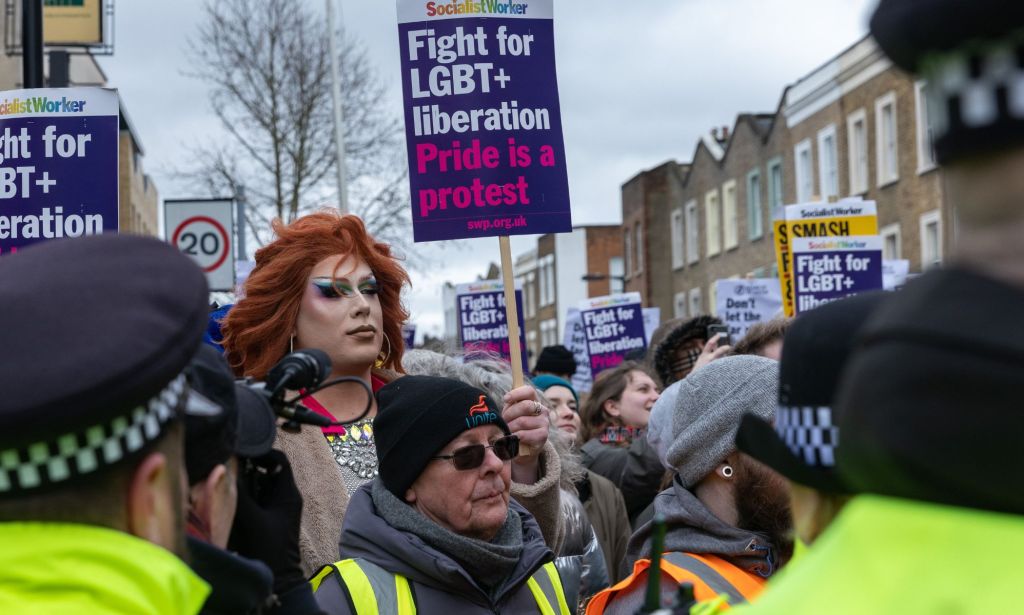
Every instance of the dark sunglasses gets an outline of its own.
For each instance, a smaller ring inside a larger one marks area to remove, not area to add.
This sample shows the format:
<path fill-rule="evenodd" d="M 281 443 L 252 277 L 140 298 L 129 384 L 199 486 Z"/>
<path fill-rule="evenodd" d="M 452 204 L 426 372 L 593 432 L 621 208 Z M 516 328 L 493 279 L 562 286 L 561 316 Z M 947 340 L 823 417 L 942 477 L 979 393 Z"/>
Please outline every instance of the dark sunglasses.
<path fill-rule="evenodd" d="M 518 455 L 519 447 L 519 437 L 514 435 L 509 435 L 496 440 L 488 447 L 481 444 L 471 445 L 459 448 L 454 451 L 449 455 L 434 456 L 433 459 L 451 460 L 457 470 L 471 470 L 480 467 L 484 460 L 487 449 L 492 449 L 496 456 L 503 461 L 510 461 Z"/>

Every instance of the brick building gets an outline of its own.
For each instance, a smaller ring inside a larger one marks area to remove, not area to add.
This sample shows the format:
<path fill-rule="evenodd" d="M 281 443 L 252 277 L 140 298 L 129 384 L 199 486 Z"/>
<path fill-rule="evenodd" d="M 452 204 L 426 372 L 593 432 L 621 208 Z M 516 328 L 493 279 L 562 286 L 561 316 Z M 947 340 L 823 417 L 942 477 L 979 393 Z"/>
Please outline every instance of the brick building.
<path fill-rule="evenodd" d="M 548 234 L 538 237 L 536 247 L 518 256 L 515 265 L 515 274 L 523 290 L 524 327 L 530 367 L 542 347 L 562 343 L 565 314 L 569 308 L 576 307 L 580 301 L 589 297 L 605 295 L 613 291 L 618 292 L 617 282 L 622 275 L 622 241 L 619 225 L 576 226 L 571 233 Z"/>
<path fill-rule="evenodd" d="M 697 143 L 689 166 L 671 161 L 631 178 L 622 187 L 622 210 L 627 289 L 640 291 L 647 306 L 661 307 L 663 318 L 695 315 L 714 310 L 714 281 L 732 277 L 771 277 L 776 275 L 771 220 L 784 204 L 831 198 L 859 197 L 877 202 L 880 233 L 884 238 L 885 259 L 909 259 L 912 273 L 941 262 L 949 232 L 940 179 L 931 148 L 928 116 L 922 95 L 923 84 L 894 68 L 867 36 L 785 90 L 775 113 L 738 115 L 731 129 L 716 129 Z"/>

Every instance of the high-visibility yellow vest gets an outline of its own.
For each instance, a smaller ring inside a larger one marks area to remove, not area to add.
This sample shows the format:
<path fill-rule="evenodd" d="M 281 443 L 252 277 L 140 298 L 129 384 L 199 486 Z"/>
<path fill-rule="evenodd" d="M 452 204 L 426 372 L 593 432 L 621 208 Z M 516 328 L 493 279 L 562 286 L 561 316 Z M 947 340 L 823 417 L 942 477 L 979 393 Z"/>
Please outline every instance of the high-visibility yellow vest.
<path fill-rule="evenodd" d="M 362 559 L 346 559 L 324 567 L 310 580 L 314 593 L 331 574 L 337 574 L 340 582 L 351 599 L 357 615 L 416 615 L 417 609 L 408 579 L 402 575 L 389 572 L 374 564 Z M 527 580 L 527 586 L 536 601 L 540 615 L 571 615 L 566 602 L 558 572 L 554 564 L 550 562 Z"/>

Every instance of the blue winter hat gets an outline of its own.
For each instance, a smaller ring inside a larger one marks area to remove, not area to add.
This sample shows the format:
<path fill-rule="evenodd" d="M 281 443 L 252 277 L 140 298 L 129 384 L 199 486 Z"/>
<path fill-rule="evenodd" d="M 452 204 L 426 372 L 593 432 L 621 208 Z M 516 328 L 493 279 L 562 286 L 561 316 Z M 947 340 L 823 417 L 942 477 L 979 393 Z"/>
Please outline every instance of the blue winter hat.
<path fill-rule="evenodd" d="M 569 389 L 572 393 L 578 405 L 579 403 L 579 398 L 577 393 L 573 386 L 567 381 L 559 377 L 546 374 L 537 376 L 532 379 L 532 384 L 541 391 L 545 391 L 552 386 L 561 386 Z"/>

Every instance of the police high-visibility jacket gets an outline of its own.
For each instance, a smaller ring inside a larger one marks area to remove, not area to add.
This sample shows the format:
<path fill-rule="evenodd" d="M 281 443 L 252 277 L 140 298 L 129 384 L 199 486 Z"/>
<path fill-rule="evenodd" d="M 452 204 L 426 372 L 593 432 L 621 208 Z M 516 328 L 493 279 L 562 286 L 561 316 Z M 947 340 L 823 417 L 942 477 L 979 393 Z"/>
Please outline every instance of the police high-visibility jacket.
<path fill-rule="evenodd" d="M 74 615 L 96 614 L 175 615 L 190 615 L 200 612 L 210 588 L 180 560 L 167 550 L 124 532 L 88 525 L 58 523 L 9 522 L 0 524 L 0 614 L 68 613 Z"/>
<path fill-rule="evenodd" d="M 328 592 L 333 593 L 334 582 L 347 611 L 355 615 L 417 615 L 418 598 L 408 579 L 401 575 L 390 573 L 370 562 L 358 559 L 347 559 L 323 568 L 311 581 L 320 605 L 326 606 L 324 596 Z M 555 564 L 549 562 L 525 582 L 534 605 L 529 609 L 526 604 L 508 604 L 504 610 L 511 613 L 539 613 L 543 615 L 570 615 Z M 444 596 L 441 591 L 441 603 L 448 603 L 446 613 L 451 614 L 468 612 L 472 606 L 456 595 Z M 437 595 L 429 609 L 422 609 L 423 613 L 438 612 Z M 420 588 L 420 594 L 432 588 Z"/>
<path fill-rule="evenodd" d="M 936 613 L 970 615 L 1024 612 L 1024 584 L 1021 572 L 1021 555 L 1024 551 L 1024 515 L 1005 514 L 874 495 L 862 495 L 849 502 L 837 518 L 798 561 L 791 563 L 768 583 L 762 596 L 754 603 L 732 610 L 729 615 L 809 615 L 813 614 L 844 615 L 874 614 L 929 615 Z"/>
<path fill-rule="evenodd" d="M 765 579 L 742 569 L 717 556 L 712 555 L 671 552 L 661 555 L 662 597 L 673 597 L 681 583 L 691 583 L 694 588 L 694 596 L 697 601 L 708 601 L 724 595 L 730 605 L 740 604 L 755 598 L 764 587 Z M 641 559 L 636 561 L 631 575 L 619 583 L 595 595 L 587 606 L 586 615 L 631 614 L 636 613 L 642 604 L 647 585 L 648 571 L 651 564 L 650 559 Z"/>

